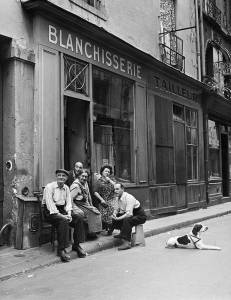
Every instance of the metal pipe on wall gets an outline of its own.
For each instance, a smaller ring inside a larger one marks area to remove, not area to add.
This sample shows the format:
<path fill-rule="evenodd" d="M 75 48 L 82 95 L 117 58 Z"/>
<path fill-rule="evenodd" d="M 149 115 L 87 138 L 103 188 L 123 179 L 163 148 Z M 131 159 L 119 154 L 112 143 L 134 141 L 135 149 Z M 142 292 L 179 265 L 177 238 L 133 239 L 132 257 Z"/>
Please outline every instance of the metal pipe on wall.
<path fill-rule="evenodd" d="M 199 26 L 200 31 L 201 47 L 201 72 L 202 82 L 206 74 L 205 73 L 205 50 L 204 37 L 204 33 L 203 16 L 203 0 L 200 0 L 200 9 Z"/>
<path fill-rule="evenodd" d="M 197 80 L 201 81 L 201 55 L 200 48 L 201 50 L 200 39 L 199 23 L 198 8 L 198 0 L 194 0 L 195 13 L 195 17 L 196 33 L 196 52 L 197 70 Z"/>

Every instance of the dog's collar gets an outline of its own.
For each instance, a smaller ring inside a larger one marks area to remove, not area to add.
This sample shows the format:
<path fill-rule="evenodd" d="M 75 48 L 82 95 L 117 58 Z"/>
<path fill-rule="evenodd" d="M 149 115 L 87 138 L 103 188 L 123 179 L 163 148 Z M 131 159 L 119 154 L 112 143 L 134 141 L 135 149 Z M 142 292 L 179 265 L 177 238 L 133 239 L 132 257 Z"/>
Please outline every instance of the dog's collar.
<path fill-rule="evenodd" d="M 193 244 L 195 247 L 196 249 L 197 247 L 196 243 L 197 243 L 202 239 L 197 237 L 197 236 L 190 234 L 189 235 L 190 239 Z"/>

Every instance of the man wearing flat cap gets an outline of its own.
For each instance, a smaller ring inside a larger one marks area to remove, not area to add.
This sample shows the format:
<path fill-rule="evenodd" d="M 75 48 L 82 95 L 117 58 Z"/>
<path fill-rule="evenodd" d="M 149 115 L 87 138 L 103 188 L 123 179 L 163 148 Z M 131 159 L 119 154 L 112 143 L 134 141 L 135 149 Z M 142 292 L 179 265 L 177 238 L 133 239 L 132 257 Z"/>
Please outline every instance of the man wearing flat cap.
<path fill-rule="evenodd" d="M 79 257 L 84 257 L 87 255 L 81 247 L 79 243 L 84 241 L 84 228 L 83 217 L 76 215 L 72 215 L 72 205 L 69 187 L 65 183 L 67 179 L 69 174 L 65 169 L 59 169 L 55 171 L 56 177 L 56 181 L 47 184 L 44 190 L 43 196 L 44 214 L 46 221 L 55 226 L 57 231 L 58 249 L 58 254 L 60 257 L 61 261 L 66 262 L 70 261 L 70 256 L 67 254 L 65 249 L 69 246 L 69 226 L 74 228 L 73 238 L 74 242 L 72 249 L 77 252 Z"/>

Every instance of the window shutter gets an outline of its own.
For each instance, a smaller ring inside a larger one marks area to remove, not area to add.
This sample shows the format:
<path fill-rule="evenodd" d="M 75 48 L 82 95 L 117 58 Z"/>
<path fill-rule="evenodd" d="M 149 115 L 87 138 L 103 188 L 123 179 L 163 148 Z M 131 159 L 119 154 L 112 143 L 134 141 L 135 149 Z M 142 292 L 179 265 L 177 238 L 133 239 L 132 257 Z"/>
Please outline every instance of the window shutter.
<path fill-rule="evenodd" d="M 60 94 L 59 85 L 60 79 L 59 61 L 59 57 L 58 52 L 49 48 L 45 47 L 40 47 L 40 54 L 41 56 L 39 73 L 40 85 L 39 97 L 40 103 L 40 112 L 41 132 L 40 139 L 41 153 L 41 157 L 40 184 L 43 186 L 54 179 L 54 173 L 57 168 L 61 166 L 60 147 Z"/>

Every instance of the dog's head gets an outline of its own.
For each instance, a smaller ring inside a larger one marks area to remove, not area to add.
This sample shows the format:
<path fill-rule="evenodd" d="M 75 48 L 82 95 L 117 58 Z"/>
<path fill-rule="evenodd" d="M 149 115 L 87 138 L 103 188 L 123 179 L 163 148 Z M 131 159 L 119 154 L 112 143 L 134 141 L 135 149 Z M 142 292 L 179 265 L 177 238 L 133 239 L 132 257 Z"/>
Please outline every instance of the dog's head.
<path fill-rule="evenodd" d="M 199 223 L 198 223 L 194 225 L 192 230 L 192 234 L 195 236 L 197 236 L 199 233 L 204 232 L 208 230 L 208 227 L 203 225 Z"/>

